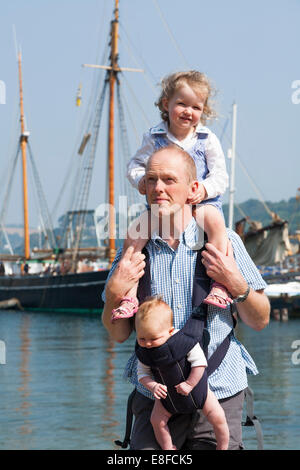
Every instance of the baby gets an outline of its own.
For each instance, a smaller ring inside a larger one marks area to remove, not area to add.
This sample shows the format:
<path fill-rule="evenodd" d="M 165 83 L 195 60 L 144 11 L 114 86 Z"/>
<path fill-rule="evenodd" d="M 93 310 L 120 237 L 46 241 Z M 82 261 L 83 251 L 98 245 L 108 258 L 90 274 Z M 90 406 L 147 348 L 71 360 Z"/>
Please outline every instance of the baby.
<path fill-rule="evenodd" d="M 168 341 L 171 336 L 177 333 L 173 326 L 173 313 L 169 305 L 159 298 L 152 297 L 142 303 L 137 312 L 135 320 L 137 342 L 140 347 L 154 350 Z M 168 422 L 172 414 L 166 410 L 161 401 L 167 397 L 168 391 L 168 383 L 165 384 L 157 382 L 153 377 L 153 375 L 150 368 L 138 360 L 138 381 L 154 395 L 155 400 L 153 410 L 151 416 L 151 421 L 156 439 L 160 446 L 164 450 L 176 450 L 168 427 Z M 217 442 L 216 450 L 227 450 L 229 441 L 229 432 L 224 412 L 213 392 L 207 386 L 207 394 L 203 408 L 203 412 L 207 419 L 212 425 L 214 430 Z M 175 386 L 177 393 L 184 396 L 188 396 L 202 378 L 207 362 L 203 351 L 198 342 L 187 355 L 187 360 L 191 365 L 190 372 L 186 380 L 179 383 Z"/>

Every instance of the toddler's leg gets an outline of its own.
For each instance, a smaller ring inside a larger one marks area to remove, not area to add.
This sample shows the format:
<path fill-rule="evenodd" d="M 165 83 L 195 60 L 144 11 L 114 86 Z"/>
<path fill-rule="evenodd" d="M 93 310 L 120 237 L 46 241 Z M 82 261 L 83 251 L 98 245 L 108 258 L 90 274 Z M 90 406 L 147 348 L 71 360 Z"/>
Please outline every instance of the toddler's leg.
<path fill-rule="evenodd" d="M 213 392 L 208 388 L 208 392 L 204 407 L 203 408 L 203 412 L 207 419 L 213 427 L 217 442 L 216 450 L 227 450 L 229 443 L 229 430 L 226 419 L 223 409 L 219 403 Z"/>
<path fill-rule="evenodd" d="M 134 249 L 134 252 L 141 252 L 148 240 L 150 235 L 150 215 L 149 211 L 145 211 L 136 219 L 132 223 L 128 230 L 127 238 L 124 242 L 122 256 L 131 245 Z M 120 306 L 112 311 L 112 322 L 113 322 L 119 319 L 123 319 L 132 317 L 136 312 L 138 308 L 137 292 L 138 286 L 138 282 L 136 285 L 128 291 L 126 295 L 121 301 Z"/>
<path fill-rule="evenodd" d="M 171 435 L 167 424 L 171 415 L 163 406 L 160 400 L 156 399 L 153 408 L 150 421 L 152 425 L 156 439 L 163 451 L 164 450 L 176 450 L 176 447 L 173 445 Z"/>
<path fill-rule="evenodd" d="M 224 254 L 226 254 L 228 240 L 225 223 L 222 215 L 217 208 L 209 204 L 205 204 L 201 205 L 198 205 L 195 211 L 195 218 L 198 224 L 207 235 L 208 241 L 213 244 L 216 248 Z M 204 301 L 205 303 L 222 308 L 226 308 L 229 302 L 231 304 L 231 298 L 226 288 L 222 284 L 215 282 L 212 286 L 210 293 Z"/>

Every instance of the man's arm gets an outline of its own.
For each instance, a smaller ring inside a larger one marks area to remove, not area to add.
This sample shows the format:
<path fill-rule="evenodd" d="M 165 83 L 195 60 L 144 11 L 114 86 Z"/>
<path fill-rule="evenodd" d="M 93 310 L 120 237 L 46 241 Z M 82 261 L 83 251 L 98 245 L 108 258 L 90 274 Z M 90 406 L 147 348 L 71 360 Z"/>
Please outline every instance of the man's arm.
<path fill-rule="evenodd" d="M 134 253 L 134 247 L 129 247 L 124 254 L 117 265 L 111 276 L 107 282 L 105 290 L 105 303 L 102 315 L 102 321 L 104 326 L 112 338 L 114 340 L 121 343 L 128 339 L 133 329 L 132 321 L 129 319 L 121 319 L 111 323 L 111 313 L 113 309 L 119 306 L 121 300 L 143 275 L 145 264 L 144 260 L 145 256 L 140 253 Z"/>
<path fill-rule="evenodd" d="M 201 253 L 203 257 L 202 261 L 207 271 L 208 276 L 225 286 L 234 298 L 245 293 L 248 286 L 247 282 L 239 270 L 233 255 L 233 250 L 230 242 L 228 242 L 228 248 L 226 256 L 215 248 L 212 244 L 208 243 L 205 246 L 206 250 Z M 270 304 L 268 299 L 263 290 L 255 290 L 251 289 L 246 301 L 236 304 L 239 316 L 248 326 L 258 331 L 263 329 L 269 323 L 270 309 Z"/>

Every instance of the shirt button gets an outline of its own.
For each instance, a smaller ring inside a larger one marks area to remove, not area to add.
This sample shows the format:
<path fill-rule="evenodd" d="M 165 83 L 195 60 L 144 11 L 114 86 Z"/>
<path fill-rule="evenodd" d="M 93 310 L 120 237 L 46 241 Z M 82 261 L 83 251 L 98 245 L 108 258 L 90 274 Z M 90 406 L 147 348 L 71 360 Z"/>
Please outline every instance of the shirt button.
<path fill-rule="evenodd" d="M 179 283 L 179 279 L 175 279 L 175 283 L 179 284 L 177 283 Z"/>
<path fill-rule="evenodd" d="M 182 307 L 181 303 L 180 305 L 179 303 L 177 307 L 179 308 L 177 309 L 179 309 L 183 308 Z"/>

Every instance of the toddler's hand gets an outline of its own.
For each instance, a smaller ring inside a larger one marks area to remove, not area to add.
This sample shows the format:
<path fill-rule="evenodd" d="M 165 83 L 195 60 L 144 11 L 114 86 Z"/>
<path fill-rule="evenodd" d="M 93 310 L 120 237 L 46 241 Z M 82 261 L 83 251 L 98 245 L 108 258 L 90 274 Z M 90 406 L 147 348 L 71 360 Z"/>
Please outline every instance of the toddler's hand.
<path fill-rule="evenodd" d="M 188 394 L 192 391 L 193 387 L 186 382 L 183 382 L 175 386 L 175 388 L 177 392 L 178 393 L 185 396 L 190 395 Z"/>
<path fill-rule="evenodd" d="M 189 204 L 197 204 L 199 203 L 207 197 L 207 193 L 205 188 L 203 184 L 200 184 L 197 193 L 193 196 L 195 197 L 190 198 L 188 201 Z"/>
<path fill-rule="evenodd" d="M 167 386 L 163 385 L 164 384 L 157 383 L 153 388 L 152 394 L 153 392 L 154 397 L 158 399 L 165 398 L 167 397 Z"/>

